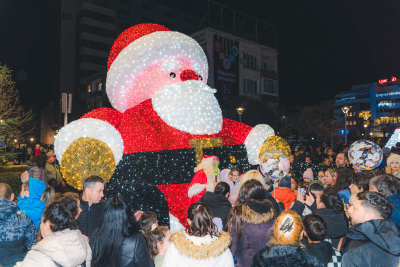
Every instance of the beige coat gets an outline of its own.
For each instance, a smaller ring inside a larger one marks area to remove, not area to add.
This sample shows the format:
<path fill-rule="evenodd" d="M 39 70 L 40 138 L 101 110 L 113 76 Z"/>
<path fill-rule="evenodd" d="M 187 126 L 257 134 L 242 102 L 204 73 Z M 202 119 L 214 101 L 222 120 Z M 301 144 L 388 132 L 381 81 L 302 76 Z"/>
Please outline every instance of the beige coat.
<path fill-rule="evenodd" d="M 87 267 L 91 267 L 92 252 L 89 245 L 84 238 L 79 230 L 75 230 L 65 229 L 65 230 L 49 234 L 41 241 L 31 248 L 31 249 L 27 254 L 22 263 L 22 267 L 34 267 L 38 266 L 45 267 L 52 267 L 56 266 L 53 261 L 54 261 L 64 267 L 75 267 L 80 266 L 85 260 Z"/>

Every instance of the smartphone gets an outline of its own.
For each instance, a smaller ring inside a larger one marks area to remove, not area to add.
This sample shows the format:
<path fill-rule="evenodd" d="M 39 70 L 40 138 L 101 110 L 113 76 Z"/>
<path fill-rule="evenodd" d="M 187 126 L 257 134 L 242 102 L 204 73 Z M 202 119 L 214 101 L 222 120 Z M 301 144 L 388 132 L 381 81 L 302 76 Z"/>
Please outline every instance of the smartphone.
<path fill-rule="evenodd" d="M 307 188 L 305 187 L 300 187 L 300 193 L 303 194 L 307 194 Z"/>
<path fill-rule="evenodd" d="M 304 195 L 303 196 L 303 200 L 306 200 L 307 188 L 305 187 L 300 187 L 300 194 Z"/>

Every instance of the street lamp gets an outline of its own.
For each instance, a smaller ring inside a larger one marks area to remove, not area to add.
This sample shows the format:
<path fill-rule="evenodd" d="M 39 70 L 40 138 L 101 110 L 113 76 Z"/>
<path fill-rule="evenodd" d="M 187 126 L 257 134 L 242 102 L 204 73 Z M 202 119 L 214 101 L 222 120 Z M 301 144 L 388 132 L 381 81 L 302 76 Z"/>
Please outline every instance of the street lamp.
<path fill-rule="evenodd" d="M 370 111 L 363 111 L 359 113 L 359 117 L 361 118 L 361 116 L 364 120 L 365 134 L 366 137 L 367 135 L 367 129 L 368 125 L 367 122 L 371 116 Z"/>
<path fill-rule="evenodd" d="M 14 141 L 16 144 L 17 140 L 17 139 L 15 139 Z"/>
<path fill-rule="evenodd" d="M 241 123 L 241 115 L 245 109 L 245 108 L 240 107 L 236 109 L 239 115 L 239 120 Z"/>
<path fill-rule="evenodd" d="M 347 144 L 347 116 L 348 112 L 350 109 L 350 107 L 346 106 L 344 106 L 341 108 L 344 114 L 345 120 L 345 128 L 344 132 L 345 138 L 345 144 Z"/>
<path fill-rule="evenodd" d="M 29 139 L 32 141 L 35 139 L 33 138 Z"/>

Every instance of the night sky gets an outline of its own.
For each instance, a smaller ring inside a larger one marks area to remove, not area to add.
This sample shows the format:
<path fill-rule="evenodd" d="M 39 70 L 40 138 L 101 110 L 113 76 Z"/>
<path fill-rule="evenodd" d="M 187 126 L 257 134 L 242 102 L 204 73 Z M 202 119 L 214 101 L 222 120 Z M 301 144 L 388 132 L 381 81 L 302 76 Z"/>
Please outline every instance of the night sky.
<path fill-rule="evenodd" d="M 310 0 L 250 0 L 244 1 L 218 0 L 217 2 L 277 26 L 278 36 L 278 69 L 280 77 L 280 89 L 281 103 L 300 106 L 317 104 L 322 100 L 332 99 L 335 94 L 349 90 L 351 85 L 375 82 L 379 79 L 394 76 L 400 77 L 399 64 L 400 60 L 399 47 L 400 41 L 398 25 L 400 25 L 398 12 L 400 8 L 399 3 L 394 0 L 377 1 L 369 0 L 340 0 L 332 1 Z M 28 108 L 33 107 L 37 111 L 46 106 L 53 98 L 53 92 L 56 88 L 54 63 L 57 58 L 55 23 L 55 13 L 54 0 L 0 0 L 0 62 L 9 66 L 13 71 L 17 86 L 20 90 L 22 104 Z M 207 0 L 188 1 L 176 0 L 165 0 L 162 2 L 200 13 L 204 11 L 207 5 Z"/>

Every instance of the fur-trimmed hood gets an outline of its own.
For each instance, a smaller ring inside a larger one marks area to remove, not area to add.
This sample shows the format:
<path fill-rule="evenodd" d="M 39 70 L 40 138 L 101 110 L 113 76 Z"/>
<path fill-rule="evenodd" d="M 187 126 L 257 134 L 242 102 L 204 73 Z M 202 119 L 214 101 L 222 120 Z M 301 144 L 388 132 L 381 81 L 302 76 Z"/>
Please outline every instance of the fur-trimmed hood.
<path fill-rule="evenodd" d="M 206 260 L 210 258 L 214 258 L 219 256 L 226 250 L 227 250 L 231 242 L 231 238 L 228 233 L 224 232 L 225 231 L 220 232 L 218 237 L 214 236 L 207 235 L 203 237 L 199 237 L 191 236 L 186 233 L 182 231 L 174 234 L 171 238 L 171 240 L 179 252 L 187 257 L 199 260 Z"/>
<path fill-rule="evenodd" d="M 242 217 L 241 215 L 242 220 L 248 223 L 253 224 L 259 224 L 266 223 L 274 219 L 274 210 L 270 202 L 265 202 L 261 203 L 255 202 L 249 202 L 243 205 L 242 206 Z"/>
<path fill-rule="evenodd" d="M 301 267 L 323 267 L 324 265 L 316 258 L 308 254 L 305 249 L 297 246 L 273 246 L 271 247 L 267 246 L 262 248 L 253 259 L 250 267 L 262 267 L 266 266 L 271 267 L 290 267 L 294 266 Z"/>

